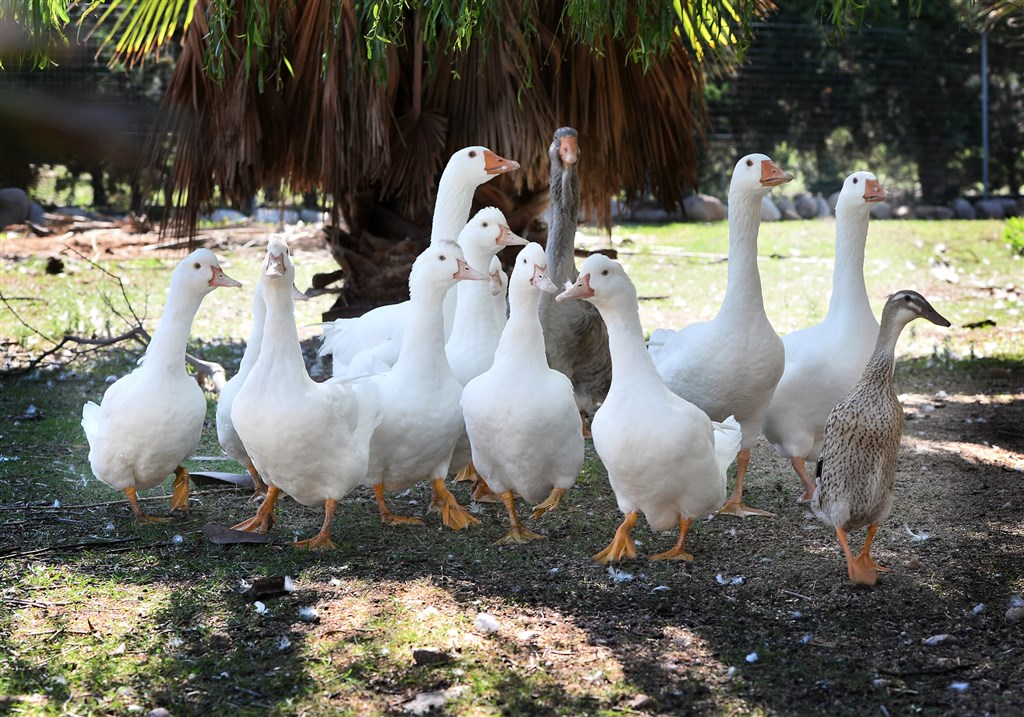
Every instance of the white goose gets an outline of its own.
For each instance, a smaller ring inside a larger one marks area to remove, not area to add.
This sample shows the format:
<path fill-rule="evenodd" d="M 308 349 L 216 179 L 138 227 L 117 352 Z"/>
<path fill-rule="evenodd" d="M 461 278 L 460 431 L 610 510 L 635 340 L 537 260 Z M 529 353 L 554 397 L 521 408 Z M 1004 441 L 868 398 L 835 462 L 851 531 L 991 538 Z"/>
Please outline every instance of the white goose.
<path fill-rule="evenodd" d="M 141 366 L 107 388 L 100 405 L 89 401 L 83 406 L 82 423 L 90 447 L 89 460 L 93 473 L 106 484 L 125 493 L 137 523 L 165 520 L 146 515 L 140 506 L 135 492 L 160 484 L 172 471 L 176 474 L 171 510 L 188 509 L 189 481 L 187 469 L 181 464 L 198 447 L 206 413 L 206 399 L 194 378 L 186 372 L 185 351 L 193 320 L 204 297 L 216 287 L 240 287 L 241 283 L 225 275 L 216 256 L 208 249 L 198 249 L 182 260 L 173 272 L 163 314 L 146 352 Z"/>
<path fill-rule="evenodd" d="M 729 256 L 726 294 L 718 314 L 709 322 L 690 325 L 678 331 L 656 330 L 650 337 L 650 353 L 659 373 L 673 392 L 697 405 L 713 420 L 721 420 L 732 414 L 742 427 L 743 440 L 737 459 L 736 486 L 721 512 L 740 516 L 771 513 L 742 505 L 742 488 L 751 448 L 759 434 L 762 420 L 784 368 L 785 361 L 782 341 L 771 325 L 765 312 L 757 261 L 757 244 L 762 198 L 773 187 L 792 180 L 792 176 L 782 170 L 763 154 L 751 154 L 740 159 L 734 170 L 729 191 Z"/>
<path fill-rule="evenodd" d="M 587 299 L 599 309 L 607 327 L 612 361 L 612 380 L 609 393 L 591 421 L 594 445 L 607 470 L 619 507 L 626 516 L 610 545 L 593 558 L 602 563 L 637 556 L 631 533 L 641 510 L 654 531 L 666 531 L 678 525 L 679 539 L 671 550 L 649 557 L 653 560 L 692 560 L 692 555 L 686 551 L 685 538 L 693 519 L 715 512 L 725 498 L 726 472 L 740 445 L 740 426 L 731 416 L 721 423 L 713 423 L 702 410 L 671 392 L 656 371 L 644 343 L 635 287 L 620 264 L 600 254 L 588 257 L 581 266 L 579 280 L 559 295 L 556 300 Z"/>
<path fill-rule="evenodd" d="M 492 491 L 499 493 L 511 519 L 512 529 L 499 543 L 523 543 L 543 537 L 526 529 L 518 519 L 514 505 L 515 493 L 538 505 L 533 514 L 534 520 L 558 505 L 564 495 L 574 484 L 584 460 L 584 442 L 571 382 L 564 374 L 548 367 L 538 312 L 541 292 L 554 293 L 557 289 L 547 276 L 547 259 L 540 244 L 530 243 L 518 254 L 509 284 L 510 314 L 490 369 L 469 381 L 463 391 L 462 406 L 474 464 Z"/>
<path fill-rule="evenodd" d="M 762 426 L 764 435 L 782 457 L 789 458 L 805 489 L 798 501 L 804 502 L 810 499 L 815 489 L 813 479 L 807 476 L 805 462 L 814 463 L 820 455 L 826 421 L 832 408 L 849 393 L 859 378 L 871 354 L 880 327 L 871 309 L 865 285 L 863 267 L 871 204 L 883 200 L 887 194 L 871 172 L 861 171 L 846 177 L 836 207 L 835 262 L 833 276 L 833 291 L 825 319 L 817 325 L 791 333 L 783 338 L 785 349 L 785 372 L 777 387 Z"/>
<path fill-rule="evenodd" d="M 283 239 L 271 238 L 262 270 L 266 318 L 259 355 L 248 377 L 235 397 L 231 412 L 232 421 L 254 465 L 269 485 L 267 496 L 255 517 L 234 527 L 240 530 L 265 531 L 273 521 L 273 504 L 282 491 L 304 505 L 324 504 L 325 514 L 321 530 L 312 538 L 295 542 L 295 547 L 333 549 L 330 528 L 338 502 L 359 484 L 367 469 L 370 438 L 380 419 L 380 405 L 372 385 L 349 386 L 338 383 L 317 383 L 308 376 L 299 343 L 292 296 L 295 269 Z"/>
<path fill-rule="evenodd" d="M 462 507 L 446 487 L 445 482 L 455 445 L 464 428 L 459 402 L 463 387 L 451 370 L 444 349 L 443 305 L 445 295 L 460 279 L 485 280 L 488 276 L 469 268 L 457 243 L 439 242 L 427 248 L 414 262 L 410 278 L 410 316 L 398 360 L 389 372 L 368 378 L 365 383 L 375 388 L 382 404 L 382 422 L 373 435 L 368 465 L 363 482 L 374 490 L 382 521 L 389 524 L 421 524 L 421 519 L 393 514 L 385 502 L 385 492 L 403 490 L 428 476 L 432 480 L 433 505 L 439 509 L 445 526 L 458 530 L 480 522 Z"/>
<path fill-rule="evenodd" d="M 332 355 L 334 376 L 355 376 L 366 372 L 367 368 L 376 370 L 393 365 L 397 358 L 410 311 L 409 301 L 376 308 L 357 318 L 339 319 L 324 327 L 320 355 Z M 480 145 L 456 151 L 449 160 L 439 182 L 431 229 L 431 244 L 455 241 L 468 220 L 474 193 L 477 187 L 499 175 L 514 171 L 520 166 L 516 161 L 506 159 Z M 446 301 L 445 336 L 449 335 L 454 315 L 455 299 L 454 295 Z"/>
<path fill-rule="evenodd" d="M 263 280 L 261 276 L 256 285 L 253 300 L 253 322 L 249 337 L 238 370 L 234 376 L 225 383 L 218 396 L 216 419 L 218 440 L 225 454 L 247 468 L 253 483 L 255 495 L 266 495 L 267 487 L 252 462 L 231 420 L 231 410 L 235 397 L 248 376 L 258 357 L 262 340 L 266 311 L 262 290 Z M 308 297 L 293 287 L 293 299 L 304 302 Z"/>
<path fill-rule="evenodd" d="M 450 335 L 445 346 L 445 352 L 454 375 L 463 386 L 491 367 L 506 320 L 506 278 L 496 255 L 506 246 L 525 245 L 526 241 L 512 232 L 503 213 L 495 207 L 487 207 L 479 211 L 460 232 L 458 242 L 463 251 L 466 263 L 474 270 L 490 277 L 488 282 L 460 282 L 455 289 L 456 307 Z M 464 431 L 454 450 L 451 467 L 460 471 L 457 480 L 480 479 L 472 465 L 469 440 Z M 484 499 L 491 494 L 484 482 L 478 480 L 473 494 L 477 500 Z"/>

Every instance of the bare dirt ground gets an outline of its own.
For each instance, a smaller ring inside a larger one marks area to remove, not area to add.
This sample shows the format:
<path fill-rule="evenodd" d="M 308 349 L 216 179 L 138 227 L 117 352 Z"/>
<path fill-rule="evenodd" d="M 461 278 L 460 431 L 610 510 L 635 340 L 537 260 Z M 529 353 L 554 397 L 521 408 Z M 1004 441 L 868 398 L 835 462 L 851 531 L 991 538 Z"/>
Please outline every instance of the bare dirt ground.
<path fill-rule="evenodd" d="M 636 560 L 609 572 L 587 558 L 606 544 L 620 518 L 603 473 L 583 479 L 545 529 L 548 541 L 501 550 L 489 544 L 504 531 L 503 515 L 493 505 L 482 508 L 488 529 L 463 536 L 439 535 L 448 545 L 418 559 L 414 548 L 396 560 L 373 560 L 399 539 L 372 526 L 372 498 L 361 497 L 351 511 L 361 511 L 375 538 L 361 539 L 360 554 L 344 557 L 346 575 L 364 581 L 359 589 L 334 585 L 328 569 L 302 599 L 316 599 L 322 617 L 317 624 L 266 626 L 314 642 L 363 630 L 376 606 L 403 600 L 427 621 L 425 610 L 488 610 L 502 626 L 498 635 L 453 637 L 445 648 L 468 656 L 482 645 L 508 665 L 509 702 L 494 701 L 493 711 L 508 714 L 839 714 L 1024 715 L 1024 372 L 1019 364 L 973 362 L 950 367 L 901 366 L 896 377 L 908 417 L 899 466 L 895 507 L 876 539 L 876 559 L 893 570 L 872 590 L 850 586 L 835 536 L 795 502 L 800 482 L 763 441 L 756 446 L 749 473 L 749 503 L 777 513 L 775 519 L 719 517 L 697 527 L 688 545 L 697 558 L 692 564 L 658 565 Z M 409 675 L 385 668 L 362 676 L 363 690 L 335 695 L 336 708 L 403 712 L 422 690 L 454 690 L 456 678 L 445 676 L 410 685 Z M 156 236 L 100 233 L 73 238 L 82 253 L 133 257 L 150 251 Z M 3 253 L 57 254 L 68 239 L 30 238 L 4 240 Z M 546 674 L 553 694 L 513 691 L 514 682 L 536 671 Z M 664 550 L 673 540 L 640 527 L 636 533 L 642 554 Z M 631 684 L 635 694 L 604 696 L 600 684 Z M 198 522 L 213 517 L 213 500 L 199 509 Z M 109 510 L 113 520 L 125 522 L 121 508 Z M 230 635 L 230 640 L 258 639 L 244 632 Z M 211 246 L 229 239 L 210 231 Z M 37 547 L 28 534 L 19 548 Z M 478 556 L 499 554 L 498 563 Z"/>

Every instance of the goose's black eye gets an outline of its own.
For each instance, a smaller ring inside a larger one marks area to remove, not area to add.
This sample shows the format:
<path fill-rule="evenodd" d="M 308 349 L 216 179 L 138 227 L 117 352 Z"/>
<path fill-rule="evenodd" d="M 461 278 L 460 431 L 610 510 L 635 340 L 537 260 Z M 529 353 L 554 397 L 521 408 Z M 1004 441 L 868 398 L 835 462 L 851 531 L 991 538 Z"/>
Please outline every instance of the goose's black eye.
<path fill-rule="evenodd" d="M 482 227 L 486 228 L 490 225 L 489 224 L 488 222 L 483 222 Z"/>
<path fill-rule="evenodd" d="M 910 296 L 909 295 L 905 295 L 904 298 L 906 301 L 910 301 L 912 300 Z"/>
<path fill-rule="evenodd" d="M 521 261 L 522 264 L 526 264 L 527 263 L 525 258 L 524 257 Z"/>
<path fill-rule="evenodd" d="M 859 181 L 858 177 L 853 179 L 853 184 L 857 184 Z"/>
<path fill-rule="evenodd" d="M 446 260 L 446 256 L 444 255 L 440 255 L 439 258 L 440 261 L 444 261 Z"/>
<path fill-rule="evenodd" d="M 753 166 L 753 160 L 749 159 L 746 161 L 746 165 L 749 167 Z"/>
<path fill-rule="evenodd" d="M 469 153 L 469 157 L 471 158 L 475 158 L 477 154 L 476 151 L 470 151 Z"/>
<path fill-rule="evenodd" d="M 607 269 L 604 270 L 600 273 L 605 276 L 609 275 L 609 270 Z"/>
<path fill-rule="evenodd" d="M 193 266 L 194 269 L 197 270 L 201 269 L 201 263 L 199 262 L 195 262 Z"/>

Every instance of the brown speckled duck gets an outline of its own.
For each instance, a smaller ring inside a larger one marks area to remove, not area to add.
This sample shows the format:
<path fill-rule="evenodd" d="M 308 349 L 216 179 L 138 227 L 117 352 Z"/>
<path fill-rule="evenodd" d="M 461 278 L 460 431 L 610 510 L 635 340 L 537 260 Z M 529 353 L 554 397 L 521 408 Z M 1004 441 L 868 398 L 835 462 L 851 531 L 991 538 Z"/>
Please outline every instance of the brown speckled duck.
<path fill-rule="evenodd" d="M 850 580 L 855 584 L 875 585 L 879 571 L 888 572 L 870 557 L 870 547 L 878 525 L 888 516 L 893 500 L 895 473 L 905 414 L 893 386 L 895 344 L 903 328 L 913 319 L 924 318 L 940 326 L 950 326 L 950 322 L 940 315 L 922 295 L 910 290 L 901 290 L 890 296 L 883 310 L 880 330 L 874 351 L 859 381 L 845 399 L 833 409 L 826 424 L 822 453 L 817 465 L 816 489 L 810 506 L 817 517 L 836 529 L 836 534 L 846 556 Z M 859 554 L 854 557 L 848 545 L 846 533 L 868 526 L 867 539 Z"/>

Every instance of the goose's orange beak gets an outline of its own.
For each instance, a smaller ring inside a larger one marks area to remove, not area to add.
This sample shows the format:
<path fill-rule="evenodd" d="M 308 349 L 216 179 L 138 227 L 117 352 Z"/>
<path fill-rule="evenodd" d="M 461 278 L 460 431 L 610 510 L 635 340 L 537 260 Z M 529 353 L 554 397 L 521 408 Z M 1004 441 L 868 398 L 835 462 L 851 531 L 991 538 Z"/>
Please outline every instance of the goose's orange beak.
<path fill-rule="evenodd" d="M 520 168 L 520 164 L 513 160 L 506 159 L 500 156 L 488 149 L 484 149 L 485 171 L 488 175 L 493 175 L 502 174 L 514 171 Z"/>
<path fill-rule="evenodd" d="M 507 225 L 499 224 L 499 233 L 496 241 L 496 245 L 503 246 L 520 245 L 525 246 L 528 242 L 523 238 L 513 233 Z"/>
<path fill-rule="evenodd" d="M 209 286 L 216 287 L 229 287 L 236 288 L 242 286 L 241 282 L 234 279 L 225 274 L 219 266 L 211 266 L 211 278 L 209 282 Z"/>
<path fill-rule="evenodd" d="M 877 179 L 868 179 L 865 183 L 863 198 L 866 203 L 872 203 L 884 201 L 887 198 L 888 194 Z"/>
<path fill-rule="evenodd" d="M 590 285 L 590 273 L 580 275 L 575 284 L 570 285 L 560 294 L 555 297 L 559 302 L 571 299 L 587 299 L 596 295 Z"/>
<path fill-rule="evenodd" d="M 268 253 L 267 267 L 264 273 L 265 277 L 273 277 L 284 276 L 285 270 L 284 253 L 278 254 Z"/>
<path fill-rule="evenodd" d="M 573 165 L 579 160 L 579 154 L 577 138 L 572 136 L 560 137 L 559 155 L 563 164 L 568 167 Z"/>
<path fill-rule="evenodd" d="M 760 181 L 763 186 L 768 187 L 774 187 L 793 180 L 793 175 L 783 170 L 770 160 L 762 160 L 761 166 L 762 172 Z"/>
<path fill-rule="evenodd" d="M 453 274 L 453 278 L 460 280 L 488 280 L 489 276 L 480 272 L 475 270 L 462 259 L 457 259 L 457 271 Z"/>

